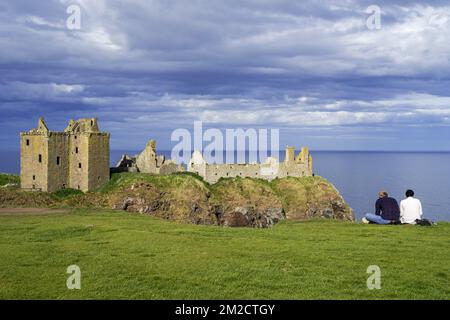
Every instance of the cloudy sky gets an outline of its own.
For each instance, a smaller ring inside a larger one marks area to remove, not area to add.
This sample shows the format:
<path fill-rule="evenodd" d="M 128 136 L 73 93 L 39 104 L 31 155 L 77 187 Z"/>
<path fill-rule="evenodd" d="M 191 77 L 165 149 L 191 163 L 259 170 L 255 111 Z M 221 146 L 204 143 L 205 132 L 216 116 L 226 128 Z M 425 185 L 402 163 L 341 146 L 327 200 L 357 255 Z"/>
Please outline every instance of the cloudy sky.
<path fill-rule="evenodd" d="M 18 149 L 18 132 L 35 128 L 39 115 L 44 116 L 51 130 L 62 130 L 70 118 L 99 117 L 101 129 L 111 132 L 112 149 L 141 150 L 149 138 L 157 138 L 159 149 L 171 149 L 175 143 L 170 141 L 172 130 L 179 128 L 193 129 L 193 121 L 202 120 L 205 127 L 223 128 L 280 128 L 281 145 L 306 145 L 315 150 L 450 150 L 450 3 L 445 1 L 372 1 L 196 0 L 71 1 L 59 0 L 35 1 L 8 0 L 0 2 L 0 149 Z M 78 4 L 81 14 L 81 29 L 72 31 L 67 27 L 68 5 Z M 368 29 L 366 8 L 376 4 L 381 10 L 381 29 Z"/>

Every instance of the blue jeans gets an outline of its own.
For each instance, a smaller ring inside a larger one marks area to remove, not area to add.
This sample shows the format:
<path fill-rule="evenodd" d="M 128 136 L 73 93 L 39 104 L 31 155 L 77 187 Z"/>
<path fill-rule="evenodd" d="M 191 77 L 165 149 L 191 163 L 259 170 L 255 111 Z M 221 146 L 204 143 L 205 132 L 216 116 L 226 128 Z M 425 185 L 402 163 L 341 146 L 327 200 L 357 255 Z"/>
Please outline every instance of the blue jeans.
<path fill-rule="evenodd" d="M 390 224 L 390 220 L 386 220 L 381 217 L 381 216 L 369 213 L 368 212 L 365 216 L 366 219 L 377 224 Z"/>

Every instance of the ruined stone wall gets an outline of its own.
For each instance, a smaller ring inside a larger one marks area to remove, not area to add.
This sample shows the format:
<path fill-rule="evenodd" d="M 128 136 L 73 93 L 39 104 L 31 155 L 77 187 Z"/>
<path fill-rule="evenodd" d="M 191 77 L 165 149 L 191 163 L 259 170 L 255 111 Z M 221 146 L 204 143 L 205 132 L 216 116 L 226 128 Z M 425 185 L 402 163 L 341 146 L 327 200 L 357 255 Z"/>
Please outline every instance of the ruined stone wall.
<path fill-rule="evenodd" d="M 214 183 L 218 181 L 222 177 L 228 178 L 237 177 L 241 177 L 260 178 L 260 165 L 256 164 L 207 164 L 206 166 L 205 175 L 204 179 L 210 183 Z"/>
<path fill-rule="evenodd" d="M 183 167 L 178 165 L 174 162 L 170 160 L 166 160 L 163 155 L 157 155 L 156 150 L 156 140 L 149 140 L 144 150 L 139 154 L 134 157 L 130 157 L 129 155 L 123 155 L 116 167 L 111 169 L 111 172 L 138 172 L 152 174 L 169 174 L 184 171 Z"/>
<path fill-rule="evenodd" d="M 157 156 L 154 147 L 154 141 L 150 140 L 147 144 L 145 149 L 138 155 L 136 157 L 136 165 L 139 171 L 140 172 L 144 173 L 157 174 L 159 173 Z"/>
<path fill-rule="evenodd" d="M 48 135 L 41 133 L 21 133 L 20 137 L 21 159 L 21 173 L 20 177 L 21 181 L 21 187 L 25 189 L 39 189 L 46 192 L 48 188 L 48 173 L 47 169 L 48 159 Z M 41 160 L 39 163 L 39 155 L 41 155 Z"/>
<path fill-rule="evenodd" d="M 89 133 L 88 144 L 88 164 L 87 168 L 88 172 L 87 176 L 88 180 L 88 189 L 91 190 L 98 187 L 103 184 L 109 181 L 109 167 L 110 159 L 109 134 L 105 133 Z"/>
<path fill-rule="evenodd" d="M 276 158 L 268 158 L 265 163 L 257 164 L 207 164 L 200 153 L 195 151 L 188 166 L 188 171 L 196 173 L 203 177 L 208 183 L 215 183 L 222 177 L 227 178 L 238 177 L 247 178 L 257 178 L 269 180 L 291 176 L 294 177 L 312 176 L 312 159 L 307 148 L 302 148 L 302 152 L 295 159 L 294 155 L 294 150 L 291 146 L 286 149 L 286 160 L 280 164 Z"/>

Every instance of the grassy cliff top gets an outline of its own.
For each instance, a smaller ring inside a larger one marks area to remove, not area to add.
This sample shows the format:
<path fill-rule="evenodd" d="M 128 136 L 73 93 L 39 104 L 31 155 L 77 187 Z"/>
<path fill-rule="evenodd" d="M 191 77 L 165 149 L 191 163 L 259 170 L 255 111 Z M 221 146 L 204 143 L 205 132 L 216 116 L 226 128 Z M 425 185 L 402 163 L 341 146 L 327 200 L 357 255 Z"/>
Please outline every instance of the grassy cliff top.
<path fill-rule="evenodd" d="M 284 218 L 305 220 L 319 217 L 346 220 L 353 220 L 353 212 L 333 185 L 321 177 L 291 177 L 267 181 L 262 179 L 244 178 L 230 178 L 220 179 L 216 184 L 209 184 L 196 174 L 188 173 L 180 173 L 168 175 L 153 175 L 138 173 L 120 173 L 112 175 L 110 181 L 96 190 L 84 194 L 78 191 L 69 189 L 53 193 L 29 192 L 14 188 L 0 188 L 0 207 L 48 207 L 91 208 L 121 208 L 127 199 L 131 199 L 135 206 L 128 206 L 126 210 L 145 211 L 157 216 L 167 219 L 185 223 L 218 224 L 231 220 L 235 221 L 235 216 L 241 214 L 258 217 L 270 215 L 277 220 Z M 228 218 L 218 219 L 218 214 Z"/>

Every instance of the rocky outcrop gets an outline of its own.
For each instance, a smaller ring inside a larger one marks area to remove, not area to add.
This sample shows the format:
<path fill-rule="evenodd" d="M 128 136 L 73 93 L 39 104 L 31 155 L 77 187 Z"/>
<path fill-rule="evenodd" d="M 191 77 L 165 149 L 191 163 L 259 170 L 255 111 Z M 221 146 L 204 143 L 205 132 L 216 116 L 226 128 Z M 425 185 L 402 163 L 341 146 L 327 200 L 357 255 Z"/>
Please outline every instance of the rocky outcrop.
<path fill-rule="evenodd" d="M 185 189 L 180 185 L 179 187 L 168 185 L 164 187 L 157 187 L 149 183 L 134 183 L 129 186 L 124 187 L 110 198 L 110 202 L 113 208 L 137 213 L 146 214 L 165 219 L 177 221 L 182 223 L 203 224 L 216 224 L 217 220 L 215 216 L 212 212 L 211 207 L 208 201 L 209 193 L 205 186 L 199 181 L 189 181 L 190 188 Z"/>
<path fill-rule="evenodd" d="M 120 173 L 114 175 L 109 183 L 95 192 L 81 193 L 75 190 L 59 193 L 25 192 L 17 188 L 0 188 L 0 207 L 57 207 L 80 208 L 111 208 L 153 216 L 182 223 L 216 225 L 227 227 L 247 227 L 264 228 L 269 227 L 285 219 L 294 220 L 320 219 L 354 220 L 353 213 L 334 186 L 324 179 L 319 177 L 286 178 L 276 179 L 270 182 L 261 179 L 241 178 L 222 179 L 211 186 L 193 173 L 181 173 L 166 175 L 154 175 L 138 173 Z"/>
<path fill-rule="evenodd" d="M 224 214 L 218 217 L 218 221 L 220 225 L 227 227 L 251 227 L 266 228 L 271 226 L 286 218 L 282 209 L 283 208 L 269 208 L 263 211 L 259 210 L 254 207 L 236 207 Z"/>
<path fill-rule="evenodd" d="M 335 188 L 329 182 L 319 177 L 289 178 L 275 180 L 271 182 L 255 179 L 245 178 L 223 179 L 212 186 L 208 186 L 200 180 L 188 175 L 178 175 L 178 184 L 172 184 L 168 185 L 147 183 L 135 183 L 125 186 L 111 197 L 112 208 L 146 214 L 183 223 L 220 225 L 227 227 L 253 227 L 264 228 L 269 227 L 285 219 L 302 220 L 317 218 L 347 220 L 354 221 L 353 213 Z"/>
<path fill-rule="evenodd" d="M 282 199 L 287 219 L 296 220 L 302 220 L 316 218 L 321 218 L 354 221 L 354 217 L 352 209 L 347 205 L 342 197 L 334 186 L 326 180 L 320 177 L 290 178 L 273 180 L 273 186 Z"/>

